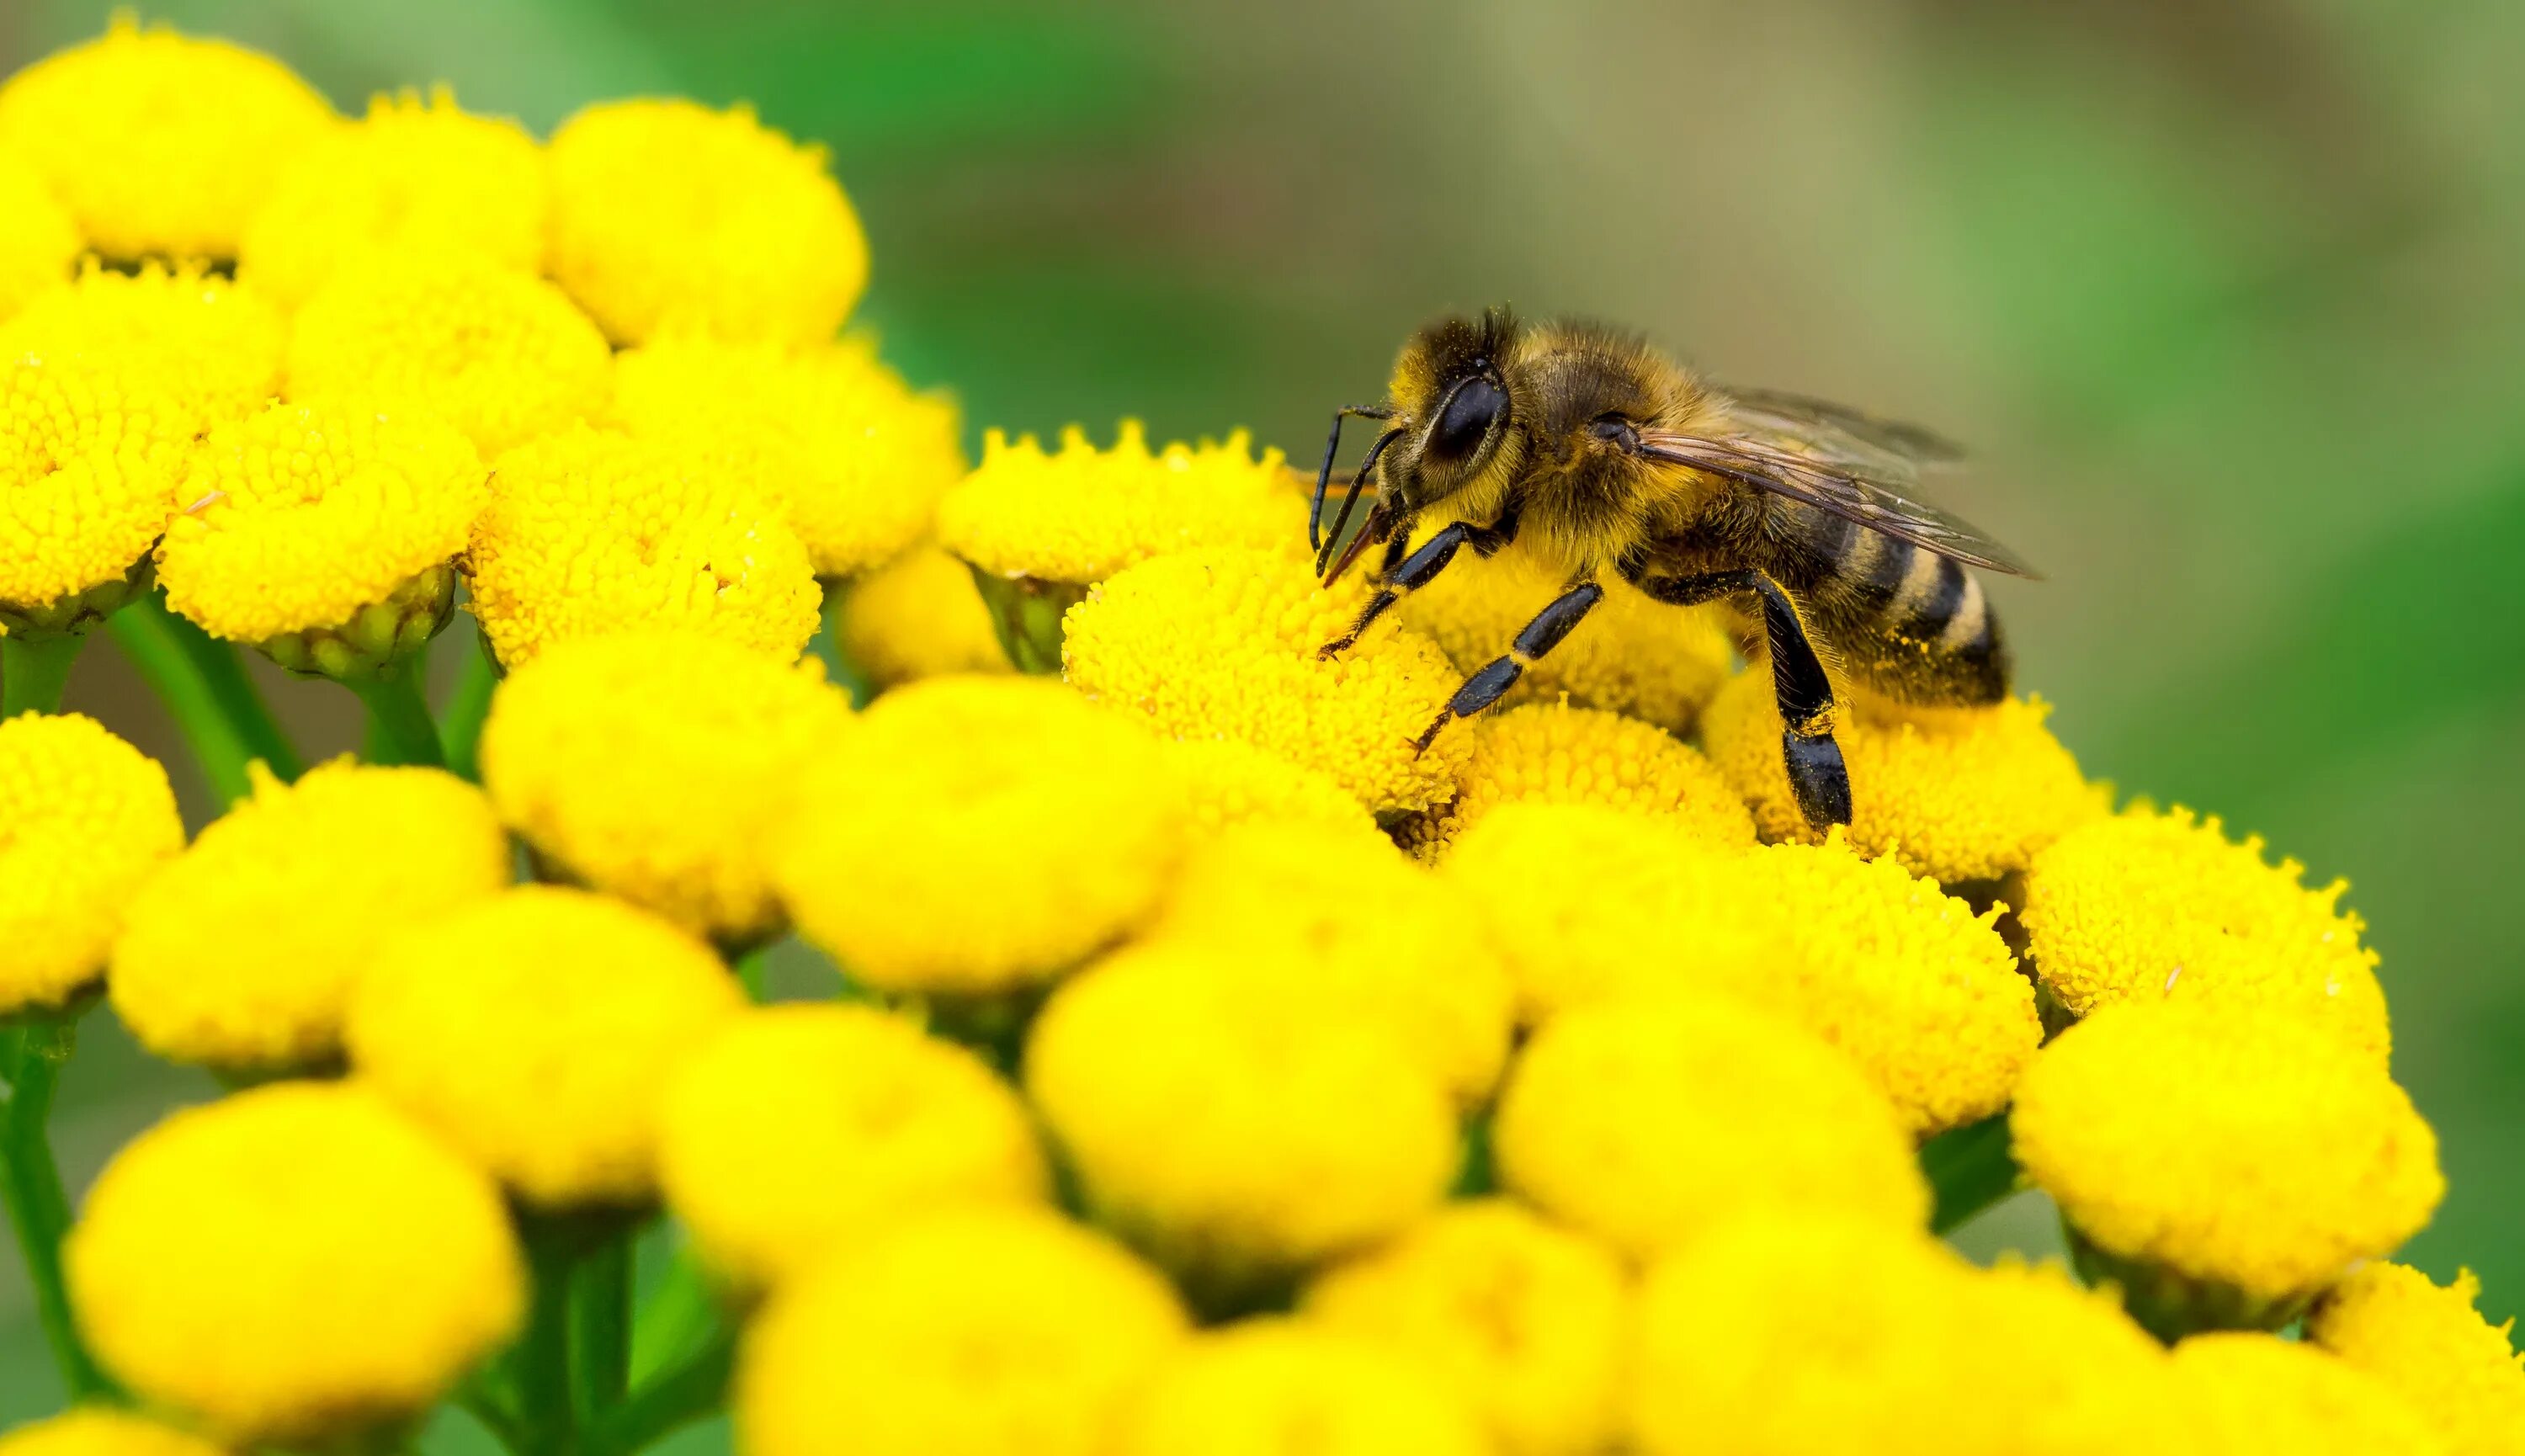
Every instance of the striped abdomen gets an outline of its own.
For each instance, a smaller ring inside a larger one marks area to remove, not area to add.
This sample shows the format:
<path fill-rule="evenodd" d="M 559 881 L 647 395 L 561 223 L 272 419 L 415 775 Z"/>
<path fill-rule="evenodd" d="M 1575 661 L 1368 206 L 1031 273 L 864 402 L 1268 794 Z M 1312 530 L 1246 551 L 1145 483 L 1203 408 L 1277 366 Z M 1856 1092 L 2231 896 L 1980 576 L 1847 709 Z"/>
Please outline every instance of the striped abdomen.
<path fill-rule="evenodd" d="M 1889 697 L 1923 704 L 1988 705 L 2007 695 L 2010 664 L 1998 620 L 1978 579 L 1957 563 L 1906 542 L 1805 507 L 1797 514 L 1813 518 L 1800 552 L 1803 580 L 1783 580 L 1801 600 L 1845 669 Z"/>

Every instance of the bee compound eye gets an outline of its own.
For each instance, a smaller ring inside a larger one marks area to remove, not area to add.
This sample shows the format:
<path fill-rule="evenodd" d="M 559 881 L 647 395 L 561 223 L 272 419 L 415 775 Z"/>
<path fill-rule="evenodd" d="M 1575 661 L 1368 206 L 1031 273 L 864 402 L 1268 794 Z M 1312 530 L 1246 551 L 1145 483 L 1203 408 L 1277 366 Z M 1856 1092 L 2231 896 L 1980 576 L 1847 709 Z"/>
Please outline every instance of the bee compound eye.
<path fill-rule="evenodd" d="M 1451 462 L 1466 459 L 1478 448 L 1509 404 L 1504 389 L 1484 377 L 1465 379 L 1449 395 L 1430 433 L 1424 453 L 1440 461 Z"/>
<path fill-rule="evenodd" d="M 1636 451 L 1639 445 L 1638 431 L 1628 419 L 1616 413 L 1607 413 L 1596 418 L 1589 427 L 1590 432 L 1599 438 L 1612 443 L 1626 451 Z"/>

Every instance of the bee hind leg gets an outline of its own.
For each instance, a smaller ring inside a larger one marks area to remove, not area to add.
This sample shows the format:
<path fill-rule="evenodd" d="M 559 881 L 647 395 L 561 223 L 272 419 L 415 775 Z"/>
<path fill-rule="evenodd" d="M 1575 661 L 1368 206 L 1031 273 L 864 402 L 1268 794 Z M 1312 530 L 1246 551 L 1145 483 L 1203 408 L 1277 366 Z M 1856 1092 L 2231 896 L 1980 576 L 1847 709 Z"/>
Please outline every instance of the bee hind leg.
<path fill-rule="evenodd" d="M 1450 700 L 1445 710 L 1413 742 L 1414 754 L 1426 751 L 1442 728 L 1454 719 L 1470 717 L 1492 706 L 1514 684 L 1525 669 L 1560 643 L 1604 597 L 1603 588 L 1591 579 L 1576 583 L 1543 607 L 1516 635 L 1509 653 L 1492 660 L 1470 675 Z"/>

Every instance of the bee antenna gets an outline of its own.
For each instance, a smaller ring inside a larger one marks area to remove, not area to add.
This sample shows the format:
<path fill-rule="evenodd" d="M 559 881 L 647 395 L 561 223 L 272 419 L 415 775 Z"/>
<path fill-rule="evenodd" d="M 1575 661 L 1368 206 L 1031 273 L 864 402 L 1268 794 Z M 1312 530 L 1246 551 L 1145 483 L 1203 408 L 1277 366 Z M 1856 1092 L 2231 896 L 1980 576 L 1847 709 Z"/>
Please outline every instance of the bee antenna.
<path fill-rule="evenodd" d="M 1393 411 L 1381 408 L 1350 406 L 1337 409 L 1312 496 L 1310 520 L 1310 547 L 1321 551 L 1323 543 L 1320 527 L 1332 471 L 1339 449 L 1343 427 L 1348 418 L 1355 417 L 1390 421 Z M 1364 463 L 1360 473 L 1364 474 Z"/>
<path fill-rule="evenodd" d="M 1317 544 L 1316 573 L 1321 576 L 1341 538 L 1368 477 L 1386 448 L 1406 432 L 1398 427 L 1382 433 L 1371 445 L 1350 482 L 1341 507 L 1329 530 Z"/>

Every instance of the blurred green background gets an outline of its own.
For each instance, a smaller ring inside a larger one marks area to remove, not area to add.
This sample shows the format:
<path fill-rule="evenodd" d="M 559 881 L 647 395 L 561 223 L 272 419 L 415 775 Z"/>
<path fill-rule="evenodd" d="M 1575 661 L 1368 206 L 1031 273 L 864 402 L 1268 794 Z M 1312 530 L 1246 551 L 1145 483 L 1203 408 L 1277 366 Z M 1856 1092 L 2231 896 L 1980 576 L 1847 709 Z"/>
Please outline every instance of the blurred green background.
<path fill-rule="evenodd" d="M 2043 565 L 2049 581 L 1996 583 L 2030 686 L 2092 774 L 2213 812 L 2353 888 L 2394 1000 L 2398 1072 L 2441 1133 L 2452 1193 L 2408 1255 L 2440 1278 L 2475 1267 L 2494 1321 L 2525 1308 L 2525 939 L 2514 908 L 2525 790 L 2525 9 L 2505 0 L 2249 0 L 2030 7 L 1992 0 L 1815 0 L 1741 5 L 1626 0 L 1230 4 L 815 3 L 811 0 L 182 0 L 143 13 L 273 50 L 352 110 L 378 88 L 447 79 L 463 102 L 548 128 L 584 100 L 646 91 L 753 102 L 773 125 L 827 144 L 872 238 L 876 274 L 863 315 L 907 374 L 960 390 L 975 430 L 1144 417 L 1163 435 L 1243 426 L 1305 455 L 1336 404 L 1373 398 L 1402 336 L 1433 312 L 1508 299 L 1529 313 L 1589 312 L 1637 325 L 1722 378 L 1817 392 L 1932 423 L 1977 446 L 1984 466 L 1949 501 Z M 60 1116 L 74 1183 L 174 1096 L 208 1095 L 209 1083 L 150 1069 L 98 1016 Z M 0 0 L 0 72 L 100 29 L 101 0 Z M 45 1410 L 54 1399 L 22 1287 L 0 1287 L 0 1420 Z M 83 664 L 71 697 L 170 755 L 168 730 L 105 650 Z M 349 744 L 349 695 L 295 683 L 275 688 L 315 741 Z M 1969 1231 L 1973 1248 L 2055 1246 L 2046 1211 L 2025 1197 Z"/>

